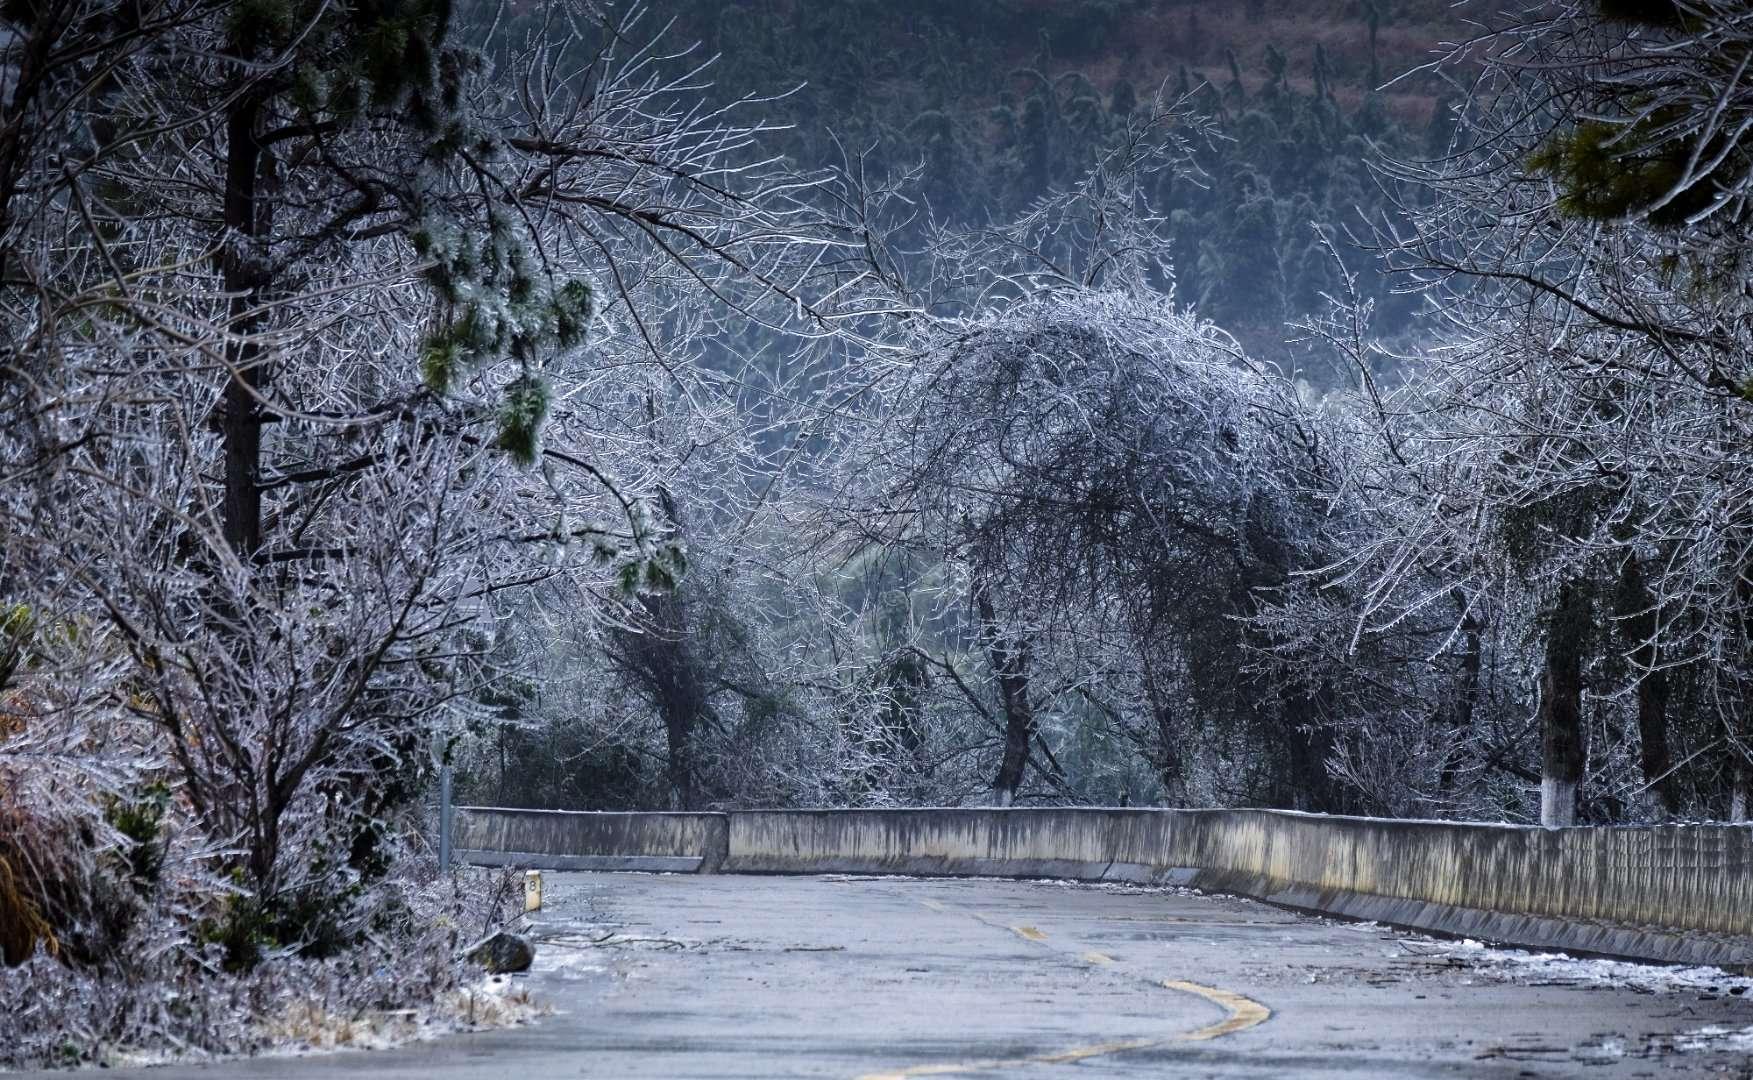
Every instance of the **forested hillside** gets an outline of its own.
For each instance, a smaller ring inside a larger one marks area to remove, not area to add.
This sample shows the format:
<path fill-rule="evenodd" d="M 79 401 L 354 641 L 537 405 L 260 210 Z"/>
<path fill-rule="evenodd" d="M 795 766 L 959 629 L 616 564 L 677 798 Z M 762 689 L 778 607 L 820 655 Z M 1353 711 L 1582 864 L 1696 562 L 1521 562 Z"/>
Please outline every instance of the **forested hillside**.
<path fill-rule="evenodd" d="M 1367 232 L 1392 206 L 1371 161 L 1440 154 L 1447 145 L 1454 94 L 1433 77 L 1407 73 L 1434 60 L 1440 43 L 1459 39 L 1468 29 L 1444 0 L 1330 0 L 1296 5 L 1254 0 L 1201 3 L 1137 0 L 1068 4 L 1031 0 L 971 0 L 967 3 L 815 3 L 768 0 L 729 4 L 686 1 L 653 8 L 653 20 L 675 19 L 675 40 L 700 40 L 704 54 L 721 56 L 711 76 L 722 89 L 772 93 L 802 87 L 764 110 L 791 129 L 767 141 L 805 166 L 835 165 L 866 150 L 875 169 L 897 171 L 923 164 L 917 192 L 940 219 L 960 225 L 1013 218 L 1048 191 L 1069 186 L 1153 96 L 1189 96 L 1217 123 L 1218 137 L 1200 142 L 1195 173 L 1160 176 L 1147 193 L 1152 206 L 1172 217 L 1170 252 L 1181 298 L 1236 333 L 1256 352 L 1290 363 L 1311 361 L 1285 351 L 1286 323 L 1320 309 L 1320 294 L 1337 285 L 1330 259 L 1316 242 L 1315 230 Z M 1340 250 L 1381 308 L 1377 325 L 1382 333 L 1413 333 L 1414 300 L 1393 296 L 1371 257 L 1346 245 Z"/>

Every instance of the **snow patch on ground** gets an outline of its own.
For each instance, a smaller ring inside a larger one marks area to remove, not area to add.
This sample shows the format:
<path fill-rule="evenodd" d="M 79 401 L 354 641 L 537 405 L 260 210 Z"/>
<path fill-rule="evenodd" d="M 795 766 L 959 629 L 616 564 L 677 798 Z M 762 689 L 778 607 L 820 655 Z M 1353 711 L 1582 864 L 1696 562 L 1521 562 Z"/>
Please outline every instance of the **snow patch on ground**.
<path fill-rule="evenodd" d="M 337 1015 L 316 1000 L 294 1000 L 258 1024 L 254 1033 L 261 1042 L 250 1050 L 251 1056 L 302 1056 L 340 1052 L 381 1050 L 455 1034 L 528 1024 L 552 1011 L 532 999 L 526 986 L 509 976 L 492 975 L 447 991 L 430 1004 L 419 1008 L 364 1011 L 355 1015 Z M 161 1066 L 222 1059 L 213 1055 L 162 1048 L 149 1051 L 115 1050 L 103 1057 L 103 1067 Z"/>
<path fill-rule="evenodd" d="M 605 964 L 598 962 L 598 957 L 583 949 L 563 947 L 560 943 L 549 941 L 538 944 L 536 956 L 531 968 L 532 973 L 550 975 L 563 979 L 581 979 L 609 970 Z"/>
<path fill-rule="evenodd" d="M 1737 1029 L 1711 1025 L 1675 1036 L 1671 1045 L 1673 1049 L 1683 1052 L 1753 1052 L 1753 1026 Z"/>
<path fill-rule="evenodd" d="M 1753 977 L 1735 975 L 1719 968 L 1704 966 L 1680 967 L 1570 956 L 1565 954 L 1490 947 L 1469 938 L 1458 942 L 1444 942 L 1434 951 L 1420 948 L 1421 955 L 1445 955 L 1464 961 L 1468 967 L 1499 981 L 1523 983 L 1554 982 L 1589 986 L 1618 987 L 1653 993 L 1692 991 L 1744 996 L 1753 990 Z"/>
<path fill-rule="evenodd" d="M 420 1008 L 368 1012 L 355 1016 L 337 1016 L 315 1002 L 296 1002 L 262 1026 L 271 1044 L 268 1054 L 291 1055 L 348 1050 L 378 1050 L 453 1034 L 514 1026 L 532 1022 L 549 1011 L 532 998 L 523 982 L 507 975 L 490 975 L 441 995 L 433 1004 Z"/>
<path fill-rule="evenodd" d="M 1574 1059 L 1594 1064 L 1607 1064 L 1625 1058 L 1628 1051 L 1624 1040 L 1617 1037 L 1602 1037 L 1598 1042 L 1582 1044 L 1574 1050 L 1572 1055 Z"/>

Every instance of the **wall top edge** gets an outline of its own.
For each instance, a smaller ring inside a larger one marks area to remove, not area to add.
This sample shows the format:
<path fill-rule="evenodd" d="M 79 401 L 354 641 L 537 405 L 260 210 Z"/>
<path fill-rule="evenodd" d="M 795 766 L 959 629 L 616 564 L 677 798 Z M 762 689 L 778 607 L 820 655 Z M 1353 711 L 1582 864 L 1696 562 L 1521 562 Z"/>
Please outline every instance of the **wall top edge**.
<path fill-rule="evenodd" d="M 470 805 L 457 805 L 452 808 L 457 811 L 503 814 L 533 814 L 604 818 L 665 817 L 681 819 L 715 819 L 727 816 L 724 812 L 712 811 L 589 811 L 557 810 L 523 807 L 505 807 Z"/>
<path fill-rule="evenodd" d="M 1753 822 L 1667 822 L 1640 824 L 1582 825 L 1557 828 L 1518 823 L 1332 815 L 1280 809 L 1246 808 L 1074 807 L 980 807 L 844 808 L 757 808 L 717 811 L 593 811 L 550 810 L 522 807 L 456 806 L 459 811 L 511 814 L 566 815 L 603 818 L 664 817 L 683 819 L 711 819 L 747 815 L 840 816 L 901 817 L 923 813 L 1019 815 L 1047 813 L 1071 815 L 1123 815 L 1143 818 L 1159 815 L 1206 817 L 1222 815 L 1255 815 L 1348 825 L 1372 825 L 1392 828 L 1418 826 L 1563 834 L 1699 829 L 1728 830 L 1753 830 Z"/>

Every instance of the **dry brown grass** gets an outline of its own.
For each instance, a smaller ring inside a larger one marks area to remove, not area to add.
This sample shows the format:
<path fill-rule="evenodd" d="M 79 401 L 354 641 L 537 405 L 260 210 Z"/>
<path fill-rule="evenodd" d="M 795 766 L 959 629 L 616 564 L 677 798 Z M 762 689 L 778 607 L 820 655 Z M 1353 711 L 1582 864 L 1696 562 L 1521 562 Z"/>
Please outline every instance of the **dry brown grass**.
<path fill-rule="evenodd" d="M 59 952 L 59 942 L 27 884 L 27 879 L 22 872 L 22 860 L 17 852 L 0 841 L 0 957 L 7 966 L 17 966 L 32 955 L 40 942 L 53 955 Z"/>
<path fill-rule="evenodd" d="M 0 962 L 13 968 L 32 956 L 40 942 L 52 956 L 59 953 L 60 943 L 49 920 L 36 856 L 45 839 L 55 832 L 22 805 L 17 797 L 17 777 L 0 767 Z M 16 694 L 0 700 L 0 744 L 24 732 L 26 725 L 22 698 Z"/>

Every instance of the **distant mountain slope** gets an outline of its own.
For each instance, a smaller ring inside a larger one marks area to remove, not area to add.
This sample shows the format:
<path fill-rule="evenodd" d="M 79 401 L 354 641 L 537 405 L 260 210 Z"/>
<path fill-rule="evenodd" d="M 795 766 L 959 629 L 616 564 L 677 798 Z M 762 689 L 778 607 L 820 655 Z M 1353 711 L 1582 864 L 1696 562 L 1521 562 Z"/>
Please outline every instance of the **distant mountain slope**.
<path fill-rule="evenodd" d="M 1108 39 L 1120 47 L 1101 67 L 1140 83 L 1174 77 L 1176 66 L 1185 65 L 1193 76 L 1219 85 L 1230 80 L 1229 59 L 1232 52 L 1239 62 L 1247 89 L 1254 92 L 1268 81 L 1274 51 L 1285 59 L 1292 90 L 1311 92 L 1319 50 L 1341 106 L 1357 107 L 1368 90 L 1429 61 L 1440 42 L 1453 40 L 1466 30 L 1451 0 L 1310 0 L 1302 3 L 1262 0 L 1157 0 L 1123 14 Z M 1389 114 L 1419 126 L 1428 122 L 1435 102 L 1426 80 L 1414 79 L 1389 89 L 1385 95 Z M 1031 0 L 1030 8 L 1054 7 L 1050 0 Z"/>
<path fill-rule="evenodd" d="M 683 35 L 697 35 L 717 49 L 742 38 L 797 34 L 808 50 L 772 72 L 801 74 L 843 60 L 878 77 L 912 80 L 932 66 L 969 67 L 967 82 L 996 85 L 1013 69 L 1046 60 L 1056 70 L 1079 70 L 1104 90 L 1123 79 L 1140 88 L 1175 79 L 1183 66 L 1192 78 L 1222 85 L 1231 80 L 1230 57 L 1238 61 L 1245 87 L 1252 92 L 1270 81 L 1274 52 L 1285 61 L 1292 89 L 1312 91 L 1319 50 L 1340 105 L 1354 108 L 1370 88 L 1427 62 L 1440 44 L 1466 34 L 1465 6 L 1448 0 L 1108 0 L 895 0 L 885 3 L 850 0 L 671 0 L 654 6 L 656 17 L 676 17 Z M 1390 114 L 1418 125 L 1428 121 L 1434 100 L 1425 81 L 1416 79 L 1386 92 Z M 837 38 L 821 33 L 837 26 L 850 32 Z"/>
<path fill-rule="evenodd" d="M 1231 138 L 1200 156 L 1208 183 L 1164 181 L 1155 194 L 1159 206 L 1175 213 L 1172 248 L 1180 296 L 1231 327 L 1262 353 L 1280 352 L 1286 321 L 1312 309 L 1335 280 L 1314 231 L 1383 215 L 1389 206 L 1366 162 L 1379 154 L 1419 157 L 1444 139 L 1447 114 L 1431 76 L 1415 75 L 1376 91 L 1395 76 L 1430 61 L 1441 44 L 1467 35 L 1466 22 L 1449 0 L 940 0 L 654 0 L 640 32 L 668 27 L 671 44 L 698 43 L 697 56 L 719 56 L 709 73 L 724 94 L 797 92 L 762 106 L 771 120 L 792 126 L 767 144 L 807 166 L 839 163 L 843 148 L 875 148 L 874 165 L 926 164 L 923 194 L 939 218 L 967 222 L 1009 217 L 1047 190 L 1072 182 L 1158 86 L 1191 92 Z M 1412 301 L 1392 295 L 1365 255 L 1347 253 L 1381 307 L 1381 329 L 1409 333 Z M 540 4 L 521 5 L 522 18 L 540 18 Z"/>

